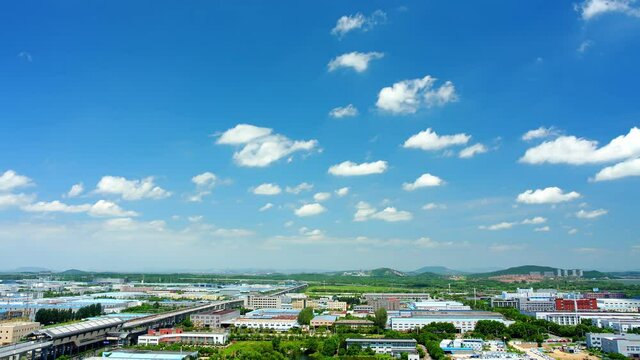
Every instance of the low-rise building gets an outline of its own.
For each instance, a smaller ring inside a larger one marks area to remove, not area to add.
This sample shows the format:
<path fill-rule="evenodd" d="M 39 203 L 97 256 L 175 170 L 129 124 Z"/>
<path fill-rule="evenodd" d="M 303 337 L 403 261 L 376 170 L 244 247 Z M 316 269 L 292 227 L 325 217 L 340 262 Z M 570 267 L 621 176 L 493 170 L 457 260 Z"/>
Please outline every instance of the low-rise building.
<path fill-rule="evenodd" d="M 299 312 L 298 310 L 270 309 L 257 309 L 233 320 L 233 325 L 236 327 L 243 327 L 257 329 L 270 329 L 278 331 L 287 331 L 294 327 L 298 327 L 297 317 Z"/>
<path fill-rule="evenodd" d="M 337 319 L 337 316 L 331 315 L 318 315 L 313 318 L 310 323 L 310 326 L 315 327 L 325 326 L 329 327 L 333 325 Z"/>
<path fill-rule="evenodd" d="M 415 329 L 420 328 L 435 322 L 444 322 L 453 324 L 457 331 L 461 333 L 469 332 L 474 330 L 477 322 L 481 320 L 491 320 L 500 322 L 508 326 L 514 322 L 505 319 L 502 315 L 498 313 L 478 311 L 438 311 L 434 312 L 423 312 L 418 316 L 410 316 L 390 317 L 389 324 L 392 330 L 399 331 L 411 331 Z"/>
<path fill-rule="evenodd" d="M 625 333 L 631 330 L 635 329 L 640 328 L 640 319 L 633 320 L 629 320 L 613 319 L 606 318 L 604 319 L 600 319 L 592 320 L 593 325 L 599 326 L 599 327 L 612 329 L 615 333 Z"/>
<path fill-rule="evenodd" d="M 282 298 L 279 296 L 260 296 L 248 295 L 245 300 L 245 307 L 249 309 L 280 309 L 282 306 Z"/>
<path fill-rule="evenodd" d="M 463 303 L 455 301 L 442 301 L 433 300 L 429 301 L 425 301 L 413 302 L 409 305 L 409 309 L 422 310 L 438 311 L 457 310 L 471 310 L 470 306 L 464 305 Z"/>
<path fill-rule="evenodd" d="M 609 333 L 586 333 L 586 339 L 587 347 L 599 349 L 606 353 L 617 353 L 632 358 L 636 358 L 640 357 L 640 335 L 634 334 L 621 334 L 617 335 Z"/>
<path fill-rule="evenodd" d="M 412 354 L 417 354 L 416 346 L 418 342 L 414 339 L 382 339 L 378 338 L 366 339 L 355 339 L 347 338 L 346 343 L 347 349 L 353 346 L 358 346 L 363 349 L 369 348 L 378 354 L 388 354 L 394 356 L 399 356 L 403 353 Z"/>
<path fill-rule="evenodd" d="M 426 293 L 366 293 L 361 296 L 367 302 L 371 300 L 382 299 L 397 299 L 401 301 L 420 301 L 427 300 L 431 299 L 430 295 Z"/>
<path fill-rule="evenodd" d="M 555 311 L 565 311 L 598 310 L 599 307 L 596 299 L 562 299 L 558 298 L 560 299 L 555 299 Z"/>
<path fill-rule="evenodd" d="M 146 335 L 138 336 L 138 345 L 157 345 L 163 343 L 171 344 L 172 343 L 197 344 L 206 345 L 221 345 L 227 343 L 228 339 L 228 333 L 226 332 L 217 333 L 211 332 L 200 333 L 194 332 L 183 332 L 176 329 L 171 329 L 174 331 L 166 332 L 168 331 L 160 332 L 151 331 Z"/>
<path fill-rule="evenodd" d="M 370 327 L 374 326 L 374 322 L 369 320 L 349 320 L 345 319 L 343 320 L 338 320 L 334 322 L 335 327 L 336 326 L 343 326 L 348 327 L 352 329 L 355 329 L 363 327 Z"/>
<path fill-rule="evenodd" d="M 482 351 L 484 343 L 483 339 L 453 339 L 455 340 L 443 339 L 440 344 L 440 348 L 446 353 L 452 354 L 469 353 L 477 352 Z"/>
<path fill-rule="evenodd" d="M 596 299 L 598 308 L 604 311 L 627 312 L 638 312 L 640 309 L 640 299 L 628 299 L 606 298 L 599 298 L 601 299 Z"/>
<path fill-rule="evenodd" d="M 34 331 L 40 329 L 40 323 L 36 322 L 4 322 L 0 324 L 0 345 L 5 345 L 17 343 L 20 339 L 24 337 Z"/>
<path fill-rule="evenodd" d="M 225 309 L 223 310 L 218 310 L 200 313 L 192 314 L 190 317 L 191 321 L 196 327 L 200 327 L 219 328 L 226 324 L 230 324 L 232 320 L 240 316 L 239 310 L 231 309 Z"/>
<path fill-rule="evenodd" d="M 538 319 L 541 319 L 553 322 L 560 325 L 570 325 L 574 326 L 580 323 L 584 319 L 590 320 L 597 326 L 601 327 L 600 322 L 603 319 L 628 320 L 636 320 L 640 319 L 640 313 L 603 312 L 595 311 L 579 311 L 575 312 L 537 312 L 533 315 Z"/>

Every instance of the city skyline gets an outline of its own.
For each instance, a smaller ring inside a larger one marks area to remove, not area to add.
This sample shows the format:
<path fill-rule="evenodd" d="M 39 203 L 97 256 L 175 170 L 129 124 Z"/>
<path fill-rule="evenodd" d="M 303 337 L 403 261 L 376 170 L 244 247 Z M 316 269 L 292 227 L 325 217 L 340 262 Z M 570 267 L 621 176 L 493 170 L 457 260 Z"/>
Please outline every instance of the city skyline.
<path fill-rule="evenodd" d="M 640 5 L 626 0 L 588 0 L 576 2 L 464 4 L 409 1 L 401 3 L 374 2 L 286 3 L 278 4 L 222 2 L 186 6 L 168 3 L 43 3 L 36 11 L 24 3 L 2 3 L 0 31 L 9 35 L 0 57 L 0 154 L 0 270 L 31 266 L 57 269 L 136 271 L 171 269 L 282 269 L 349 270 L 387 267 L 407 271 L 430 265 L 460 269 L 495 269 L 528 264 L 591 270 L 640 270 L 640 237 L 636 214 L 640 197 L 640 124 L 636 85 L 640 77 Z"/>

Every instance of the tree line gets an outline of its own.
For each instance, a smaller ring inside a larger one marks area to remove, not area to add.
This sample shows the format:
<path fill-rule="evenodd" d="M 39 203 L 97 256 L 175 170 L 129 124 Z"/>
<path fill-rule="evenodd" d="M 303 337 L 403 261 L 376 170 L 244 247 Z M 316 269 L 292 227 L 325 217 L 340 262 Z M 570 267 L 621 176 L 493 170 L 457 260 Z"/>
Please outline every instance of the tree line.
<path fill-rule="evenodd" d="M 98 316 L 103 313 L 101 304 L 98 303 L 79 308 L 75 313 L 72 309 L 40 309 L 36 312 L 35 321 L 43 325 L 49 325 L 56 324 Z"/>

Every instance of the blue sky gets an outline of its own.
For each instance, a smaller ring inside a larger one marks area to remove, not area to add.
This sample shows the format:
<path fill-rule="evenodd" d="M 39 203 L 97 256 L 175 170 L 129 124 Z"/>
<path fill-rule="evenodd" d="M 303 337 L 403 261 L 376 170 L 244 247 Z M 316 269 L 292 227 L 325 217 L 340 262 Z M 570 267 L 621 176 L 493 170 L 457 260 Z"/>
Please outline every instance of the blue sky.
<path fill-rule="evenodd" d="M 87 1 L 1 3 L 0 9 L 0 142 L 0 268 L 36 265 L 57 269 L 130 270 L 263 268 L 280 269 L 353 269 L 386 266 L 408 271 L 429 264 L 461 269 L 488 268 L 527 264 L 606 269 L 638 269 L 640 241 L 637 212 L 640 195 L 640 112 L 637 88 L 640 71 L 640 3 L 626 0 L 591 0 L 583 1 L 475 2 L 421 1 L 241 2 Z"/>

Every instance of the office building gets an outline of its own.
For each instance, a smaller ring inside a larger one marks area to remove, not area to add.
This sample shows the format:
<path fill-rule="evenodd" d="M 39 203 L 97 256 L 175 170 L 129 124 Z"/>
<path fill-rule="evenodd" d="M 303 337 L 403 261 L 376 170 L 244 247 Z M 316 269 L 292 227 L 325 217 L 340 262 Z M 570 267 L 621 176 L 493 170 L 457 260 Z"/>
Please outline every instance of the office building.
<path fill-rule="evenodd" d="M 627 299 L 605 298 L 599 298 L 601 299 L 596 299 L 598 308 L 604 311 L 627 312 L 638 312 L 640 308 L 640 299 Z"/>
<path fill-rule="evenodd" d="M 188 332 L 184 332 L 179 329 L 163 329 L 158 332 L 152 330 L 151 329 L 147 335 L 138 336 L 138 345 L 153 345 L 179 343 L 198 345 L 219 345 L 226 344 L 228 340 L 228 333 L 224 332 L 220 333 L 208 332 L 204 333 Z"/>
<path fill-rule="evenodd" d="M 373 311 L 378 309 L 383 308 L 389 311 L 399 310 L 401 306 L 400 300 L 396 298 L 381 298 L 379 299 L 374 299 L 367 301 L 367 305 L 371 306 Z"/>
<path fill-rule="evenodd" d="M 429 294 L 425 293 L 366 293 L 361 296 L 367 303 L 371 300 L 382 299 L 397 299 L 400 301 L 417 301 L 430 300 L 431 298 Z"/>
<path fill-rule="evenodd" d="M 389 322 L 391 329 L 397 331 L 411 331 L 417 328 L 421 328 L 429 324 L 436 322 L 444 322 L 453 324 L 458 332 L 463 333 L 473 331 L 477 322 L 481 320 L 491 320 L 501 322 L 508 326 L 514 322 L 506 320 L 502 315 L 498 313 L 478 311 L 437 311 L 435 312 L 423 312 L 419 315 L 410 317 L 404 316 L 394 317 L 390 317 Z"/>
<path fill-rule="evenodd" d="M 633 320 L 629 320 L 613 319 L 605 318 L 603 319 L 598 319 L 595 321 L 592 320 L 593 325 L 598 326 L 602 328 L 608 328 L 612 330 L 617 333 L 625 333 L 631 330 L 640 328 L 640 319 Z"/>
<path fill-rule="evenodd" d="M 467 310 L 471 310 L 470 306 L 468 306 L 456 301 L 421 301 L 419 302 L 413 302 L 408 305 L 409 309 L 422 310 L 436 311 Z"/>
<path fill-rule="evenodd" d="M 328 327 L 333 326 L 333 325 L 337 319 L 337 316 L 331 315 L 318 315 L 313 318 L 310 323 L 310 326 L 315 327 L 325 326 Z"/>
<path fill-rule="evenodd" d="M 635 320 L 640 319 L 640 313 L 628 313 L 610 312 L 588 311 L 578 311 L 576 312 L 537 312 L 533 315 L 538 319 L 542 319 L 553 322 L 560 325 L 572 325 L 574 326 L 578 324 L 583 320 L 591 320 L 596 326 L 600 326 L 600 320 L 605 319 L 628 320 Z"/>
<path fill-rule="evenodd" d="M 626 297 L 624 293 L 618 292 L 610 292 L 606 291 L 602 292 L 597 292 L 593 291 L 595 292 L 587 292 L 583 293 L 583 297 L 587 299 L 623 299 Z"/>
<path fill-rule="evenodd" d="M 40 323 L 36 322 L 4 322 L 0 324 L 0 345 L 5 345 L 17 343 L 19 340 L 34 331 L 40 329 Z"/>
<path fill-rule="evenodd" d="M 249 309 L 280 309 L 282 306 L 282 298 L 279 296 L 260 296 L 248 295 L 245 300 L 245 307 Z"/>
<path fill-rule="evenodd" d="M 586 333 L 586 339 L 587 347 L 590 348 L 600 349 L 605 353 L 617 353 L 632 358 L 636 358 L 640 357 L 640 335 L 634 334 L 619 334 L 619 335 L 607 333 Z"/>

